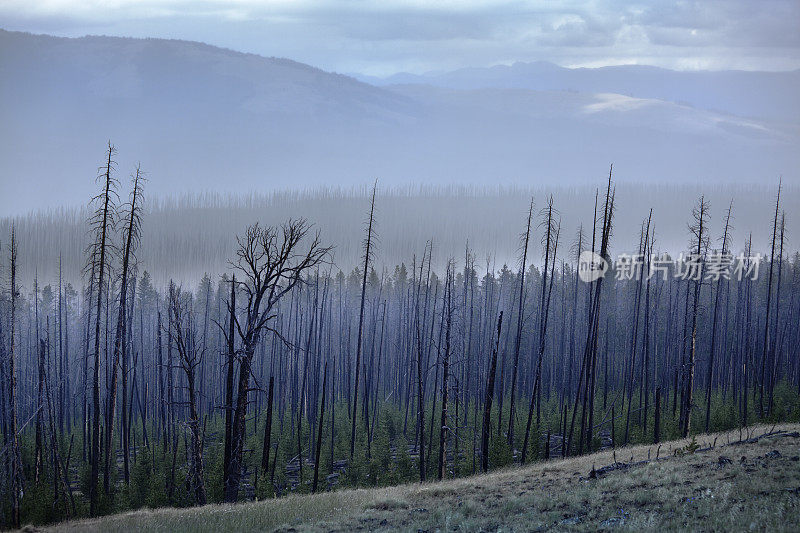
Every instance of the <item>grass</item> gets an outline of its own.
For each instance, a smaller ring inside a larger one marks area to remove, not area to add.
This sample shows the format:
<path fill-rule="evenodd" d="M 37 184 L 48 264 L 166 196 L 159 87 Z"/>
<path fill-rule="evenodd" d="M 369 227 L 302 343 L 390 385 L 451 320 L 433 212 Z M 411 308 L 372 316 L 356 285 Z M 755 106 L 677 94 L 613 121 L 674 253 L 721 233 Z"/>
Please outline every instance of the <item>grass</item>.
<path fill-rule="evenodd" d="M 188 509 L 152 509 L 54 525 L 52 531 L 148 531 L 173 533 L 199 531 L 513 531 L 558 530 L 571 531 L 624 530 L 784 531 L 795 530 L 800 521 L 800 437 L 792 435 L 800 430 L 800 423 L 750 428 L 753 437 L 775 429 L 789 432 L 760 439 L 755 443 L 729 444 L 742 438 L 738 431 L 699 436 L 693 446 L 691 439 L 664 443 L 660 446 L 634 446 L 616 449 L 616 461 L 631 465 L 589 479 L 591 470 L 616 463 L 614 452 L 606 451 L 585 456 L 504 469 L 487 474 L 436 483 L 402 485 L 375 489 L 344 490 L 314 495 L 295 495 L 278 499 L 232 505 L 211 505 Z"/>

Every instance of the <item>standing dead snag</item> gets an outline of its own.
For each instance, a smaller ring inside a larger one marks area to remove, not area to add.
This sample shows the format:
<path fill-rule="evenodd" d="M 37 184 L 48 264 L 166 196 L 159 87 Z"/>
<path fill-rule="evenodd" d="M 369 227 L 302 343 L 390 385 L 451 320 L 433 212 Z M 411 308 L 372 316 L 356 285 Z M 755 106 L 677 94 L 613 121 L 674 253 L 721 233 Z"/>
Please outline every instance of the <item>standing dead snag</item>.
<path fill-rule="evenodd" d="M 766 363 L 769 349 L 770 323 L 770 313 L 772 305 L 772 292 L 774 268 L 775 251 L 778 225 L 778 217 L 780 204 L 781 186 L 779 182 L 773 226 L 772 240 L 770 258 L 770 263 L 767 292 L 766 297 L 766 309 L 764 325 L 763 344 L 761 353 L 762 357 L 760 373 L 759 394 L 759 417 L 763 418 L 765 413 L 764 406 L 764 387 L 766 367 Z"/>
<path fill-rule="evenodd" d="M 267 396 L 267 410 L 265 427 L 263 440 L 262 455 L 262 462 L 261 466 L 264 475 L 267 476 L 269 472 L 269 459 L 271 443 L 272 420 L 273 416 L 274 379 L 274 375 L 270 375 Z"/>
<path fill-rule="evenodd" d="M 582 397 L 579 452 L 582 453 L 584 442 L 591 443 L 593 428 L 594 394 L 595 373 L 598 345 L 599 323 L 599 315 L 601 307 L 602 283 L 604 279 L 602 275 L 590 285 L 588 300 L 588 322 L 586 330 L 586 342 L 570 425 L 569 434 L 566 445 L 568 454 L 572 443 L 576 416 L 580 402 Z M 615 189 L 612 189 L 612 166 L 609 172 L 607 188 L 603 210 L 600 250 L 600 257 L 608 263 L 610 259 L 609 254 L 610 238 L 612 233 L 615 196 Z M 595 250 L 596 227 L 593 231 L 593 238 L 592 251 Z M 595 225 L 597 220 L 597 197 L 595 203 Z"/>
<path fill-rule="evenodd" d="M 232 502 L 237 501 L 242 469 L 242 463 L 248 395 L 250 389 L 251 367 L 255 350 L 265 330 L 281 335 L 269 325 L 275 314 L 275 306 L 282 297 L 302 281 L 303 274 L 325 261 L 331 248 L 322 246 L 318 231 L 307 247 L 303 247 L 311 226 L 304 220 L 291 220 L 279 227 L 262 227 L 257 223 L 248 227 L 244 236 L 237 239 L 238 247 L 232 266 L 243 275 L 243 281 L 235 282 L 245 296 L 242 322 L 232 310 L 231 315 L 241 346 L 236 353 L 240 366 L 236 400 L 230 436 L 230 453 L 225 490 L 225 501 Z"/>
<path fill-rule="evenodd" d="M 772 337 L 772 344 L 770 352 L 770 365 L 769 392 L 766 415 L 772 414 L 775 382 L 777 378 L 778 360 L 777 347 L 783 336 L 779 334 L 780 316 L 780 302 L 781 286 L 783 267 L 783 252 L 785 232 L 785 213 L 782 212 L 780 226 L 780 245 L 777 259 L 778 263 L 778 272 L 776 292 L 775 315 L 775 320 L 774 329 Z"/>
<path fill-rule="evenodd" d="M 103 483 L 105 492 L 109 494 L 110 488 L 111 457 L 117 396 L 117 369 L 120 364 L 120 358 L 123 352 L 127 352 L 126 314 L 128 309 L 127 299 L 128 293 L 129 272 L 131 261 L 140 240 L 140 217 L 142 188 L 141 184 L 144 179 L 138 166 L 133 179 L 133 188 L 131 192 L 126 224 L 123 235 L 124 244 L 121 277 L 121 283 L 111 375 L 111 381 L 108 391 L 106 418 L 106 425 L 104 430 L 105 442 L 105 453 Z M 125 406 L 123 406 L 123 423 L 125 423 Z M 127 467 L 127 445 L 124 461 Z M 126 467 L 126 483 L 128 472 Z"/>
<path fill-rule="evenodd" d="M 711 329 L 711 342 L 709 350 L 709 358 L 707 374 L 706 406 L 705 423 L 705 432 L 709 432 L 712 389 L 713 375 L 716 347 L 718 312 L 720 300 L 721 288 L 723 277 L 719 276 L 717 280 L 714 299 L 713 314 Z M 723 258 L 729 254 L 728 247 L 728 241 L 733 201 L 731 201 L 727 214 L 722 240 L 722 247 L 719 255 Z"/>
<path fill-rule="evenodd" d="M 425 365 L 423 361 L 423 354 L 426 350 L 424 346 L 425 341 L 423 324 L 425 317 L 420 318 L 419 302 L 422 283 L 422 275 L 425 262 L 426 251 L 428 255 L 428 271 L 425 283 L 426 290 L 425 297 L 425 308 L 423 313 L 427 314 L 428 289 L 430 285 L 430 276 L 432 245 L 426 244 L 426 250 L 424 251 L 419 271 L 419 282 L 417 283 L 414 314 L 415 320 L 417 388 L 417 420 L 418 446 L 420 481 L 424 482 L 426 478 L 426 462 L 424 440 L 424 415 L 425 411 L 424 396 L 425 383 L 424 378 Z"/>
<path fill-rule="evenodd" d="M 544 217 L 543 223 L 547 228 L 543 242 L 545 249 L 545 263 L 542 273 L 542 283 L 539 316 L 540 320 L 539 327 L 539 337 L 538 356 L 534 381 L 534 388 L 531 397 L 521 457 L 521 462 L 525 463 L 528 446 L 530 431 L 534 410 L 537 409 L 537 426 L 539 422 L 538 410 L 536 402 L 540 401 L 541 391 L 541 370 L 546 344 L 548 319 L 556 262 L 556 257 L 560 232 L 560 219 L 557 223 L 554 218 L 553 198 L 551 194 L 547 206 L 542 213 Z M 551 268 L 548 287 L 548 266 Z"/>
<path fill-rule="evenodd" d="M 365 304 L 365 296 L 367 281 L 367 275 L 372 252 L 372 246 L 374 230 L 374 210 L 377 181 L 375 182 L 372 193 L 370 212 L 368 221 L 367 234 L 364 244 L 365 251 L 364 256 L 364 264 L 362 276 L 360 307 L 358 334 L 356 345 L 355 379 L 353 395 L 351 435 L 350 446 L 350 459 L 352 462 L 355 446 L 356 422 L 360 368 L 360 364 L 362 349 L 362 340 Z"/>
<path fill-rule="evenodd" d="M 319 419 L 314 466 L 314 472 L 312 489 L 312 493 L 316 493 L 318 485 L 320 460 L 321 456 L 322 438 L 324 422 L 327 379 L 328 362 L 325 360 L 321 398 L 321 405 Z M 272 383 L 272 379 L 271 377 L 270 386 Z"/>
<path fill-rule="evenodd" d="M 452 299 L 452 291 L 454 282 L 453 275 L 453 265 L 452 260 L 448 263 L 445 285 L 445 292 L 443 296 L 443 316 L 445 323 L 445 330 L 444 349 L 442 357 L 442 401 L 440 423 L 440 443 L 438 457 L 438 468 L 437 479 L 442 480 L 445 474 L 447 464 L 447 453 L 446 448 L 447 436 L 449 431 L 448 422 L 448 392 L 451 340 L 452 321 L 454 309 Z"/>
<path fill-rule="evenodd" d="M 206 494 L 204 482 L 202 451 L 203 447 L 197 403 L 196 368 L 201 364 L 204 355 L 202 351 L 198 353 L 195 340 L 196 336 L 193 323 L 191 311 L 186 310 L 188 306 L 184 301 L 180 290 L 171 283 L 169 298 L 170 324 L 178 353 L 180 365 L 186 376 L 189 414 L 188 425 L 191 437 L 190 461 L 191 465 L 190 479 L 193 487 L 195 504 L 203 506 L 206 502 Z"/>
<path fill-rule="evenodd" d="M 681 412 L 681 437 L 687 437 L 690 430 L 691 418 L 691 412 L 693 405 L 694 371 L 696 352 L 697 328 L 697 320 L 700 302 L 700 291 L 704 274 L 703 267 L 705 260 L 705 252 L 708 246 L 706 232 L 709 204 L 702 195 L 697 205 L 692 212 L 695 223 L 689 228 L 693 236 L 692 245 L 694 252 L 694 258 L 689 259 L 693 263 L 689 268 L 697 268 L 687 279 L 691 278 L 694 282 L 693 289 L 691 334 L 688 359 L 684 366 L 684 400 Z"/>
<path fill-rule="evenodd" d="M 502 327 L 503 312 L 501 310 L 498 319 L 494 348 L 492 352 L 489 370 L 487 378 L 487 384 L 484 409 L 481 444 L 481 465 L 483 473 L 488 472 L 489 438 L 491 430 L 491 411 L 494 395 L 497 358 Z"/>
<path fill-rule="evenodd" d="M 117 182 L 112 175 L 115 165 L 113 157 L 116 152 L 114 146 L 109 142 L 105 166 L 101 167 L 98 179 L 102 184 L 102 192 L 92 199 L 99 205 L 89 221 L 95 238 L 89 249 L 89 269 L 97 275 L 97 294 L 95 319 L 93 384 L 92 397 L 92 412 L 91 473 L 89 490 L 90 502 L 90 515 L 94 516 L 97 511 L 97 487 L 99 476 L 100 442 L 100 419 L 101 415 L 99 387 L 101 325 L 106 277 L 109 273 L 110 256 L 113 251 L 113 244 L 109 241 L 116 222 L 116 201 L 118 197 L 116 191 Z"/>
<path fill-rule="evenodd" d="M 227 345 L 225 399 L 224 409 L 225 413 L 225 433 L 224 448 L 223 471 L 223 486 L 227 486 L 228 480 L 228 470 L 231 454 L 233 407 L 234 370 L 235 352 L 235 334 L 236 290 L 236 279 L 234 274 L 231 283 L 231 288 L 230 299 L 228 303 L 228 331 L 226 335 Z"/>
<path fill-rule="evenodd" d="M 17 245 L 15 228 L 12 223 L 10 248 L 11 274 L 11 298 L 9 372 L 9 392 L 10 426 L 9 431 L 11 439 L 11 463 L 12 519 L 14 526 L 18 528 L 20 524 L 20 500 L 22 493 L 22 466 L 17 427 L 17 400 L 15 358 L 16 354 L 15 332 L 16 314 L 16 305 L 18 294 L 16 282 L 17 260 Z"/>
<path fill-rule="evenodd" d="M 645 274 L 642 269 L 644 265 L 640 260 L 647 254 L 650 236 L 650 227 L 652 219 L 652 207 L 645 225 L 643 222 L 640 237 L 639 251 L 633 273 L 636 278 L 636 289 L 634 302 L 633 319 L 631 330 L 630 357 L 627 366 L 628 378 L 623 384 L 623 399 L 627 388 L 627 405 L 625 429 L 624 444 L 629 442 L 632 402 L 634 394 L 634 369 L 636 365 L 636 360 L 639 332 L 639 320 L 641 309 L 641 296 L 644 279 L 646 275 L 649 283 L 649 271 Z M 645 320 L 645 328 L 647 328 L 647 320 Z"/>
<path fill-rule="evenodd" d="M 525 233 L 521 236 L 522 246 L 522 255 L 519 279 L 519 289 L 517 307 L 517 326 L 514 345 L 514 355 L 512 371 L 510 402 L 508 430 L 508 443 L 513 449 L 514 429 L 515 400 L 520 348 L 522 334 L 524 314 L 525 286 L 525 273 L 527 257 L 527 252 L 530 235 L 532 218 L 534 203 L 532 198 L 530 204 Z"/>

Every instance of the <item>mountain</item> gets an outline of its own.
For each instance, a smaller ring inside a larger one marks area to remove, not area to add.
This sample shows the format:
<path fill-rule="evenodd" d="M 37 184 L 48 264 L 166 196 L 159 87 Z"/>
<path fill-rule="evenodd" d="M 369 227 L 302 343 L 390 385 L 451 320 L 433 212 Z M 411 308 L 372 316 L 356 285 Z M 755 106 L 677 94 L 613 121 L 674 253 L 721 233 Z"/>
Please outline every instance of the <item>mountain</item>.
<path fill-rule="evenodd" d="M 449 72 L 435 72 L 419 75 L 400 73 L 384 78 L 363 78 L 367 82 L 380 86 L 400 84 L 424 84 L 457 89 L 515 88 L 545 91 L 559 90 L 595 93 L 614 93 L 640 98 L 651 98 L 680 103 L 702 109 L 734 114 L 745 117 L 800 122 L 800 70 L 785 72 L 713 71 L 676 71 L 650 66 L 630 65 L 595 68 L 564 68 L 548 62 L 541 61 L 532 63 L 518 62 L 511 65 L 501 65 L 485 68 L 465 68 Z"/>
<path fill-rule="evenodd" d="M 602 179 L 612 161 L 620 180 L 652 182 L 736 181 L 740 182 L 773 181 L 782 173 L 786 182 L 796 181 L 800 161 L 798 120 L 742 117 L 650 97 L 632 97 L 603 91 L 539 90 L 518 87 L 454 88 L 415 84 L 377 86 L 285 59 L 260 57 L 187 41 L 106 37 L 61 38 L 0 31 L 0 212 L 14 215 L 31 209 L 83 204 L 96 191 L 94 180 L 108 139 L 117 146 L 118 177 L 127 178 L 139 161 L 149 177 L 148 194 L 158 196 L 188 191 L 247 192 L 299 187 L 361 185 L 379 178 L 382 186 L 428 183 L 511 184 L 526 185 L 585 183 Z M 551 65 L 537 65 L 538 70 L 559 70 Z"/>

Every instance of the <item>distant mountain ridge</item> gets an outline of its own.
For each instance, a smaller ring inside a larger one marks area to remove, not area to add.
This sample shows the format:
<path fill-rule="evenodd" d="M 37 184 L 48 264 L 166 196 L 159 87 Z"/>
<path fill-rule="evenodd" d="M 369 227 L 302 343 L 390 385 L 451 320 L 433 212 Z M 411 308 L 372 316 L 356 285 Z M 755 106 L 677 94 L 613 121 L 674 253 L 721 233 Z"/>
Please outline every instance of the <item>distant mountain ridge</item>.
<path fill-rule="evenodd" d="M 734 114 L 745 117 L 800 121 L 800 70 L 785 72 L 729 71 L 679 71 L 644 65 L 629 65 L 594 68 L 565 68 L 546 61 L 529 62 L 517 62 L 511 65 L 499 65 L 483 68 L 464 68 L 448 72 L 433 72 L 420 75 L 400 73 L 383 78 L 359 77 L 364 81 L 380 86 L 399 84 L 424 84 L 457 89 L 509 88 L 615 93 L 641 98 L 653 98 L 685 104 L 703 109 Z"/>
<path fill-rule="evenodd" d="M 800 120 L 743 117 L 661 99 L 625 96 L 600 85 L 597 90 L 534 89 L 523 87 L 484 87 L 465 73 L 451 75 L 456 88 L 431 83 L 376 86 L 286 59 L 266 58 L 187 41 L 101 37 L 65 38 L 0 31 L 0 213 L 16 214 L 33 209 L 82 204 L 95 192 L 94 178 L 108 139 L 118 146 L 118 174 L 124 180 L 138 161 L 150 177 L 148 195 L 180 194 L 186 190 L 228 192 L 267 191 L 278 188 L 372 183 L 376 177 L 387 186 L 413 184 L 514 184 L 522 186 L 595 182 L 614 161 L 618 179 L 645 182 L 693 182 L 699 180 L 749 182 L 772 180 L 782 174 L 788 183 L 796 182 L 800 165 Z M 562 72 L 562 68 L 538 63 L 532 70 Z M 520 69 L 508 68 L 491 69 L 505 76 Z"/>

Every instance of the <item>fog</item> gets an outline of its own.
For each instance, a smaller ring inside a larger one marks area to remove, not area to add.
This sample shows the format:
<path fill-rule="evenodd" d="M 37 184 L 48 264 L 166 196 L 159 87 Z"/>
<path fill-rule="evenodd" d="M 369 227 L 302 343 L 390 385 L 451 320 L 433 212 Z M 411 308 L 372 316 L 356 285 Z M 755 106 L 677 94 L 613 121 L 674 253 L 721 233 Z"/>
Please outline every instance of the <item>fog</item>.
<path fill-rule="evenodd" d="M 786 184 L 797 184 L 799 125 L 791 104 L 799 93 L 796 73 L 732 73 L 694 77 L 668 70 L 654 72 L 636 67 L 573 71 L 562 69 L 546 77 L 532 72 L 529 84 L 495 75 L 496 69 L 471 71 L 469 84 L 459 86 L 423 77 L 414 84 L 375 86 L 285 59 L 266 58 L 184 41 L 98 37 L 68 39 L 0 31 L 0 111 L 5 125 L 0 130 L 0 212 L 11 216 L 51 207 L 80 207 L 95 193 L 94 180 L 108 140 L 118 147 L 118 176 L 127 177 L 139 161 L 150 179 L 146 191 L 154 198 L 201 190 L 225 194 L 267 194 L 282 189 L 367 186 L 377 178 L 383 187 L 468 185 L 482 187 L 596 186 L 613 162 L 619 183 L 670 184 L 753 184 L 774 186 L 781 175 Z"/>
<path fill-rule="evenodd" d="M 442 271 L 448 259 L 462 260 L 468 244 L 479 270 L 500 269 L 504 263 L 515 269 L 519 259 L 520 235 L 524 230 L 530 201 L 534 201 L 536 215 L 552 194 L 562 227 L 559 258 L 575 264 L 572 245 L 582 224 L 586 238 L 590 238 L 596 188 L 592 186 L 520 188 L 390 188 L 379 181 L 376 199 L 376 233 L 378 241 L 374 249 L 374 265 L 377 270 L 387 269 L 391 273 L 401 262 L 410 265 L 415 254 L 420 257 L 427 241 L 433 241 L 433 265 Z M 289 218 L 306 218 L 320 230 L 323 240 L 333 246 L 333 269 L 348 273 L 361 262 L 365 219 L 369 209 L 369 190 L 365 188 L 332 188 L 276 192 L 270 195 L 224 195 L 209 193 L 149 199 L 143 217 L 141 248 L 137 254 L 139 272 L 148 270 L 157 286 L 165 286 L 172 277 L 193 286 L 207 273 L 217 277 L 229 271 L 238 236 L 253 222 L 269 225 L 280 224 Z M 621 253 L 636 253 L 641 227 L 652 207 L 656 250 L 676 255 L 688 249 L 692 208 L 702 194 L 710 202 L 709 245 L 719 247 L 726 211 L 733 201 L 731 249 L 735 254 L 744 250 L 745 241 L 752 235 L 753 251 L 768 256 L 777 182 L 771 186 L 617 185 L 614 235 L 611 242 L 612 258 Z M 16 220 L 21 278 L 30 286 L 37 271 L 41 279 L 56 279 L 60 254 L 66 279 L 80 283 L 88 238 L 86 209 L 63 209 L 0 220 L 0 235 L 9 235 L 11 220 Z M 800 225 L 790 211 L 786 221 L 786 251 L 800 249 Z M 541 229 L 536 225 L 529 248 L 530 264 L 542 262 Z M 800 190 L 792 185 L 782 191 L 782 206 L 795 206 L 800 202 Z M 603 177 L 597 179 L 598 189 L 606 184 Z"/>

